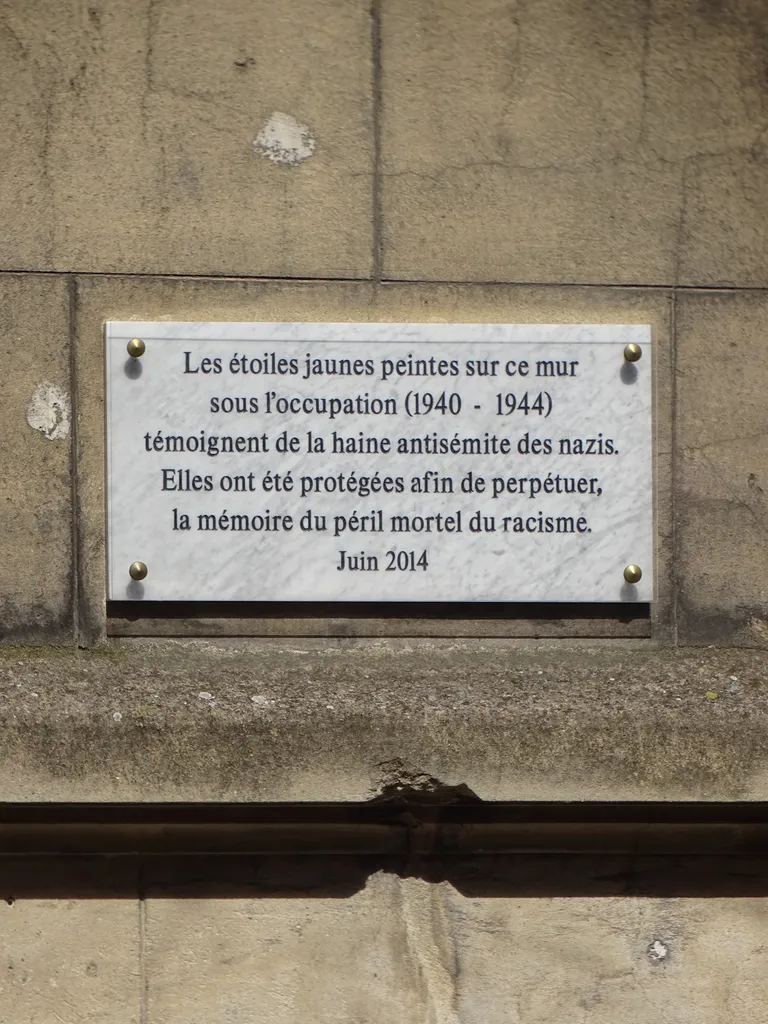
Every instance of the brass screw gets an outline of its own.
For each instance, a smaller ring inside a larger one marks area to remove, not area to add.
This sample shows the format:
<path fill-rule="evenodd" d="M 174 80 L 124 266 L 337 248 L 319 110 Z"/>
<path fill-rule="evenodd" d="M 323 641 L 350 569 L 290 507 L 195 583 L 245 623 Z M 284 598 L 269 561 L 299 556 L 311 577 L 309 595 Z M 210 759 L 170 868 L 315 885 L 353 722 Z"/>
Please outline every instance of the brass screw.
<path fill-rule="evenodd" d="M 628 362 L 636 362 L 642 357 L 642 350 L 640 346 L 635 343 L 631 343 L 626 345 L 623 351 L 624 358 Z"/>
<path fill-rule="evenodd" d="M 141 581 L 145 579 L 148 574 L 148 569 L 145 563 L 137 561 L 130 565 L 129 570 L 129 574 L 132 579 L 136 581 Z"/>
<path fill-rule="evenodd" d="M 642 571 L 638 565 L 630 564 L 624 569 L 623 574 L 625 581 L 630 584 L 635 584 L 639 582 L 642 577 Z"/>
<path fill-rule="evenodd" d="M 127 350 L 130 356 L 134 358 L 139 358 L 146 352 L 146 344 L 140 338 L 132 338 L 127 345 Z"/>

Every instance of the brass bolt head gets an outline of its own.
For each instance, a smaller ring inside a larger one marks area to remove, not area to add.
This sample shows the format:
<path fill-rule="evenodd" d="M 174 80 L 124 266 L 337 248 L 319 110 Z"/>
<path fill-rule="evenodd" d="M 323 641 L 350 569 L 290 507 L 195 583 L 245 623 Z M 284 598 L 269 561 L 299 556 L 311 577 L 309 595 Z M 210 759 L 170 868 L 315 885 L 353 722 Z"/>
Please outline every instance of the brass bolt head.
<path fill-rule="evenodd" d="M 132 338 L 127 345 L 127 350 L 130 356 L 134 358 L 139 358 L 145 353 L 146 349 L 145 343 L 140 338 Z"/>
<path fill-rule="evenodd" d="M 129 574 L 132 579 L 136 581 L 141 581 L 145 579 L 148 574 L 148 569 L 145 563 L 137 561 L 130 565 L 129 570 Z"/>
<path fill-rule="evenodd" d="M 642 357 L 642 350 L 640 346 L 635 343 L 631 343 L 626 345 L 623 351 L 625 360 L 629 362 L 636 362 Z"/>
<path fill-rule="evenodd" d="M 639 582 L 642 577 L 642 571 L 638 565 L 630 564 L 624 569 L 623 574 L 625 581 L 630 584 L 635 584 Z"/>

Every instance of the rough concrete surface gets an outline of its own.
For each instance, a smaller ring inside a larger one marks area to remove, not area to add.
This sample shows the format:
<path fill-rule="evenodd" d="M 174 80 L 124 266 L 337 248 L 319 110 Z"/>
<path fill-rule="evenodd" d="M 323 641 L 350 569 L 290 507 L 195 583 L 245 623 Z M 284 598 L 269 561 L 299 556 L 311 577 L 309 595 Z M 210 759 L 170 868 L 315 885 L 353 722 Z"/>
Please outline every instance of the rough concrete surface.
<path fill-rule="evenodd" d="M 376 874 L 351 898 L 322 898 L 209 900 L 147 900 L 147 1020 L 171 1024 L 206 1024 L 213 1019 L 249 1020 L 258 1006 L 258 1019 L 271 1024 L 294 1024 L 299 1021 L 392 1024 L 612 1024 L 619 1020 L 673 1024 L 723 1024 L 724 1020 L 760 1021 L 768 994 L 763 951 L 768 935 L 764 900 L 684 900 L 615 898 L 521 899 L 464 896 L 448 883 L 431 885 L 419 879 Z"/>
<path fill-rule="evenodd" d="M 18 900 L 5 896 L 5 872 L 0 864 L 0 883 L 4 889 L 0 905 L 0 1019 L 11 1024 L 140 1024 L 139 908 L 136 902 L 105 899 L 40 899 Z"/>
<path fill-rule="evenodd" d="M 765 6 L 762 0 L 727 0 L 720 2 L 621 0 L 542 0 L 534 4 L 480 0 L 395 0 L 382 6 L 382 171 L 384 276 L 411 279 L 714 285 L 765 285 L 768 236 L 766 226 L 768 91 L 765 75 Z"/>
<path fill-rule="evenodd" d="M 372 257 L 371 197 L 373 168 L 370 25 L 369 9 L 355 0 L 295 0 L 289 4 L 255 3 L 250 0 L 186 0 L 185 4 L 52 0 L 1 0 L 0 5 L 0 77 L 5 129 L 0 135 L 3 184 L 0 190 L 0 269 L 352 277 L 369 276 Z M 306 126 L 312 149 L 311 159 L 292 160 L 292 122 Z M 282 114 L 274 140 L 287 158 L 274 162 L 256 141 Z"/>
<path fill-rule="evenodd" d="M 765 286 L 768 239 L 764 209 L 768 186 L 764 3 L 760 0 L 658 0 L 545 0 L 529 5 L 510 0 L 397 0 L 373 6 L 353 0 L 272 4 L 235 0 L 137 4 L 2 0 L 0 4 L 0 72 L 8 130 L 1 134 L 0 269 L 353 277 L 375 276 L 380 255 L 385 276 L 406 279 Z"/>
<path fill-rule="evenodd" d="M 71 411 L 68 282 L 62 277 L 0 275 L 0 434 L 2 451 L 0 481 L 0 641 L 62 642 L 73 635 L 74 588 L 72 562 Z"/>
<path fill-rule="evenodd" d="M 643 642 L 609 641 L 602 643 L 488 641 L 125 641 L 91 653 L 4 648 L 0 656 L 0 785 L 6 801 L 117 800 L 362 801 L 419 772 L 449 786 L 466 786 L 483 800 L 646 800 L 768 799 L 768 666 L 762 653 L 746 650 L 664 650 Z"/>
<path fill-rule="evenodd" d="M 576 869 L 588 886 L 584 894 L 560 896 L 509 885 L 508 877 L 517 873 L 504 858 L 493 858 L 451 881 L 433 882 L 380 870 L 346 884 L 349 873 L 337 859 L 323 858 L 309 865 L 252 859 L 248 882 L 202 897 L 191 865 L 186 881 L 150 871 L 142 886 L 118 890 L 123 898 L 71 899 L 65 881 L 72 865 L 26 866 L 24 874 L 46 876 L 53 898 L 10 896 L 0 903 L 0 991 L 3 1019 L 16 1024 L 208 1024 L 212 1021 L 275 1024 L 511 1024 L 611 1024 L 624 1019 L 641 1024 L 721 1024 L 725 1021 L 762 1022 L 768 991 L 764 962 L 767 923 L 765 898 L 639 896 L 617 890 L 623 868 L 599 858 Z M 19 865 L 10 864 L 3 872 L 4 891 L 17 892 Z M 78 874 L 105 875 L 104 862 L 84 861 Z"/>
<path fill-rule="evenodd" d="M 678 553 L 676 562 L 680 643 L 730 642 L 768 647 L 768 494 L 768 369 L 762 339 L 768 314 L 768 292 L 695 292 L 678 295 L 676 314 L 677 350 L 677 421 L 676 486 Z"/>

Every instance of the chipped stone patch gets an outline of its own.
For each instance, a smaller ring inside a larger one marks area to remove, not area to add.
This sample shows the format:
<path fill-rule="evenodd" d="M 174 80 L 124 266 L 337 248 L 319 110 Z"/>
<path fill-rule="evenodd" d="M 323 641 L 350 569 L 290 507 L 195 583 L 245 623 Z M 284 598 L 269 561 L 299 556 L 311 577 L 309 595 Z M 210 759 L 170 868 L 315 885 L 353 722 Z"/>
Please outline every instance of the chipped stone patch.
<path fill-rule="evenodd" d="M 649 946 L 647 950 L 648 957 L 652 963 L 661 963 L 666 960 L 669 955 L 669 950 L 668 945 L 656 938 Z"/>
<path fill-rule="evenodd" d="M 71 410 L 69 396 L 64 390 L 49 382 L 42 382 L 35 389 L 27 405 L 26 416 L 29 426 L 40 432 L 51 441 L 68 439 L 70 431 Z"/>
<path fill-rule="evenodd" d="M 253 143 L 254 150 L 263 157 L 278 165 L 295 165 L 313 156 L 316 146 L 315 139 L 307 125 L 301 123 L 286 113 L 275 111 L 262 126 Z"/>

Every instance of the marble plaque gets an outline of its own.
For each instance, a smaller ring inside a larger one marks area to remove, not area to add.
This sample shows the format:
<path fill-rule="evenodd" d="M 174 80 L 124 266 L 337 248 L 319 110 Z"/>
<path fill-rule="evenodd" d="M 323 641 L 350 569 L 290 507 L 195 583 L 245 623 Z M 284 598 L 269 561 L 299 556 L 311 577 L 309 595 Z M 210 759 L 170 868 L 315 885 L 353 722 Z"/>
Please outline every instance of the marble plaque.
<path fill-rule="evenodd" d="M 653 596 L 651 331 L 644 325 L 587 325 L 111 322 L 106 325 L 108 557 L 108 595 L 111 600 L 168 601 L 525 602 L 648 602 Z M 639 345 L 642 357 L 633 362 L 624 358 L 627 344 Z M 133 579 L 129 571 L 137 561 L 147 567 L 144 579 Z M 639 582 L 626 582 L 626 567 L 641 567 Z M 128 355 L 132 338 L 144 343 L 141 356 Z"/>

